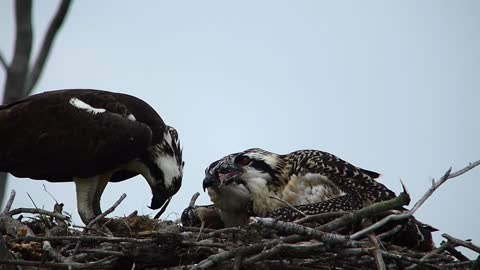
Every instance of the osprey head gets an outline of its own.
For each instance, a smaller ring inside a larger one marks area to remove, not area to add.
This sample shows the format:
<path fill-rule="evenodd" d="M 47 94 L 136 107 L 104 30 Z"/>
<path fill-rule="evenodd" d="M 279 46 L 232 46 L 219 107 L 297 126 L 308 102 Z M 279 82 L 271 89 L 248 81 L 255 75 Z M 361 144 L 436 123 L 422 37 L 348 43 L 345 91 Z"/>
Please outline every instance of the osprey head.
<path fill-rule="evenodd" d="M 211 200 L 215 205 L 217 207 L 222 210 L 233 211 L 245 211 L 247 205 L 250 201 L 251 195 L 247 188 L 242 183 L 230 182 L 227 186 L 226 181 L 230 181 L 228 177 L 220 173 L 219 171 L 231 166 L 228 164 L 233 164 L 235 157 L 236 159 L 237 154 L 232 154 L 214 162 L 208 166 L 205 172 L 205 178 L 203 181 L 203 190 L 207 189 L 208 194 Z M 238 173 L 235 171 L 231 171 L 230 177 L 234 178 Z M 224 219 L 224 222 L 229 223 L 231 222 Z"/>
<path fill-rule="evenodd" d="M 248 186 L 250 180 L 255 179 L 263 179 L 267 181 L 277 178 L 277 167 L 283 162 L 280 156 L 276 154 L 257 148 L 252 148 L 239 153 L 233 154 L 211 164 L 209 168 L 207 168 L 206 177 L 203 183 L 204 188 L 212 186 L 226 185 L 230 185 L 233 183 Z"/>
<path fill-rule="evenodd" d="M 182 151 L 178 137 L 178 133 L 173 127 L 167 126 L 163 136 L 163 140 L 159 143 L 152 146 L 148 152 L 148 157 L 144 161 L 148 169 L 145 176 L 151 188 L 153 196 L 150 208 L 153 209 L 157 209 L 169 203 L 173 195 L 175 195 L 181 186 L 183 174 L 184 163 L 182 160 Z"/>

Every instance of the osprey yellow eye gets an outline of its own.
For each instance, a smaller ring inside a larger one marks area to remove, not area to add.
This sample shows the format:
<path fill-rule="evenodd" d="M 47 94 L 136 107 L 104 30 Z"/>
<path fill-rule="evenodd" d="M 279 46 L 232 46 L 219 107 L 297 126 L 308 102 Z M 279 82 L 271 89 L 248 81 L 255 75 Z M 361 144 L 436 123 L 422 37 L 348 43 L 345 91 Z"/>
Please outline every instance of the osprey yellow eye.
<path fill-rule="evenodd" d="M 242 156 L 238 159 L 238 163 L 244 166 L 249 165 L 251 163 L 251 159 L 247 156 Z"/>

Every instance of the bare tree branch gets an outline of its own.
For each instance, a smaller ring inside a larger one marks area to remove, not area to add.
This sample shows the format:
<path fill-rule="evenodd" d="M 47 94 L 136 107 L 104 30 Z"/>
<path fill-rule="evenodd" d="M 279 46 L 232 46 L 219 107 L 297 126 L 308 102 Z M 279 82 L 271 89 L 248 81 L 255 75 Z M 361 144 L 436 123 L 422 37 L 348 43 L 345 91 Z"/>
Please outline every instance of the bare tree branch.
<path fill-rule="evenodd" d="M 12 190 L 9 199 L 6 204 L 4 209 L 2 213 L 3 214 L 8 213 L 6 212 L 10 211 L 12 205 L 15 198 L 16 193 L 15 190 Z"/>
<path fill-rule="evenodd" d="M 264 227 L 271 228 L 275 229 L 283 233 L 292 234 L 297 234 L 315 239 L 322 241 L 326 243 L 335 244 L 342 244 L 348 246 L 355 246 L 355 243 L 349 239 L 349 237 L 341 235 L 331 233 L 323 232 L 319 230 L 314 229 L 298 224 L 276 220 L 272 218 L 266 218 L 252 217 L 250 223 L 260 225 Z"/>
<path fill-rule="evenodd" d="M 11 216 L 23 213 L 38 214 L 54 217 L 61 220 L 69 220 L 69 217 L 63 215 L 59 213 L 53 212 L 38 208 L 18 208 L 7 212 L 6 214 Z"/>
<path fill-rule="evenodd" d="M 106 216 L 115 210 L 122 201 L 126 198 L 126 194 L 124 192 L 120 197 L 111 207 L 101 214 L 93 219 L 86 227 L 83 231 L 81 235 L 85 235 L 90 228 L 91 228 Z M 73 252 L 73 254 L 77 254 L 81 246 L 82 241 L 80 239 L 77 243 Z"/>
<path fill-rule="evenodd" d="M 384 218 L 370 226 L 352 235 L 351 234 L 351 239 L 357 239 L 379 228 L 387 223 L 391 221 L 396 221 L 408 218 L 413 215 L 426 200 L 444 183 L 449 179 L 457 177 L 480 165 L 480 160 L 470 164 L 464 168 L 457 171 L 451 174 L 451 167 L 438 181 L 432 180 L 432 185 L 430 188 L 414 206 L 411 210 L 400 214 L 396 214 L 390 215 Z"/>
<path fill-rule="evenodd" d="M 480 247 L 476 245 L 469 241 L 460 240 L 445 233 L 441 235 L 443 236 L 442 237 L 446 238 L 449 242 L 456 246 L 462 246 L 472 250 L 480 254 Z"/>
<path fill-rule="evenodd" d="M 18 0 L 15 2 L 16 38 L 13 58 L 7 73 L 7 77 L 5 87 L 5 92 L 4 103 L 9 103 L 19 99 L 24 96 L 25 84 L 28 72 L 29 63 L 31 52 L 33 36 L 31 16 L 32 6 L 32 0 Z M 9 89 L 14 89 L 10 91 Z"/>
<path fill-rule="evenodd" d="M 2 53 L 0 51 L 0 62 L 4 69 L 5 69 L 5 73 L 8 73 L 9 68 L 8 64 L 5 59 Z"/>
<path fill-rule="evenodd" d="M 374 248 L 373 253 L 377 267 L 378 270 L 385 270 L 387 269 L 382 255 L 381 250 L 380 242 L 377 237 L 374 233 L 370 233 L 368 236 L 371 243 L 373 244 Z"/>
<path fill-rule="evenodd" d="M 328 212 L 311 215 L 309 215 L 303 218 L 298 219 L 292 222 L 296 223 L 301 224 L 309 222 L 316 222 L 327 219 L 327 220 L 334 219 L 338 218 L 350 212 L 342 211 L 338 211 L 334 212 Z"/>
<path fill-rule="evenodd" d="M 307 215 L 303 212 L 291 204 L 286 201 L 283 200 L 275 196 L 270 196 L 270 198 L 274 199 L 281 202 L 287 206 L 285 207 L 288 207 L 295 211 L 299 213 L 304 217 L 307 217 Z"/>
<path fill-rule="evenodd" d="M 56 13 L 49 26 L 46 34 L 42 43 L 42 46 L 36 59 L 27 78 L 26 83 L 24 95 L 27 95 L 31 93 L 40 76 L 46 61 L 55 38 L 58 30 L 61 28 L 62 24 L 71 4 L 71 0 L 62 0 L 62 1 Z"/>
<path fill-rule="evenodd" d="M 4 87 L 3 102 L 7 104 L 18 100 L 24 97 L 31 92 L 40 76 L 57 32 L 61 26 L 67 13 L 71 0 L 63 0 L 57 12 L 48 29 L 44 39 L 38 56 L 30 72 L 30 63 L 33 39 L 32 14 L 32 0 L 15 0 L 15 15 L 16 27 L 14 51 L 10 66 L 0 53 L 0 61 L 6 72 L 6 79 Z M 8 173 L 0 172 L 0 205 L 2 204 L 6 189 Z"/>
<path fill-rule="evenodd" d="M 396 197 L 392 199 L 375 203 L 363 208 L 346 214 L 341 217 L 319 227 L 318 226 L 318 230 L 325 231 L 333 231 L 348 224 L 355 222 L 367 217 L 371 217 L 388 210 L 398 208 L 404 205 L 408 205 L 410 201 L 410 197 L 407 192 L 402 192 Z"/>

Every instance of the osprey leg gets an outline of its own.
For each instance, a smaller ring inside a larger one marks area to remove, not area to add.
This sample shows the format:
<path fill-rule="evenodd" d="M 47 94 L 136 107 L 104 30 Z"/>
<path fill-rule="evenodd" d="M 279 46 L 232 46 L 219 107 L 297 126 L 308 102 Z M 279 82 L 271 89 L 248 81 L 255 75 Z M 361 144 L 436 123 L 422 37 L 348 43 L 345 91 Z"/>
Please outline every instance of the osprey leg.
<path fill-rule="evenodd" d="M 76 186 L 77 204 L 78 211 L 81 218 L 85 225 L 95 218 L 94 203 L 97 188 L 101 181 L 101 176 L 96 176 L 89 178 L 73 178 Z"/>
<path fill-rule="evenodd" d="M 97 216 L 101 214 L 102 213 L 100 205 L 100 200 L 104 190 L 110 179 L 111 175 L 106 175 L 102 176 L 99 176 L 99 181 L 98 181 L 94 196 L 93 203 L 93 207 L 94 215 Z"/>

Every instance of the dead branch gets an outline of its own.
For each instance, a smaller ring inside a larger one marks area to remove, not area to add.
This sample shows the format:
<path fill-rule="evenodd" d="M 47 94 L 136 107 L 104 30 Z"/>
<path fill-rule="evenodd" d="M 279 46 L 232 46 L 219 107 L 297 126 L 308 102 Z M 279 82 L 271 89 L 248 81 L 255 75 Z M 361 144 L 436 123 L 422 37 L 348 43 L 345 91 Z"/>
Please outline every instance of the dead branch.
<path fill-rule="evenodd" d="M 353 239 L 357 239 L 375 230 L 389 222 L 394 221 L 405 219 L 411 217 L 426 200 L 444 183 L 449 179 L 457 177 L 480 165 L 480 160 L 470 164 L 464 168 L 457 171 L 458 172 L 451 173 L 451 167 L 438 181 L 432 180 L 432 185 L 430 188 L 414 206 L 411 210 L 400 214 L 390 215 L 384 218 L 370 226 L 350 236 Z"/>
<path fill-rule="evenodd" d="M 267 247 L 273 246 L 281 242 L 278 240 L 274 240 L 268 243 L 255 244 L 248 246 L 240 247 L 229 251 L 225 251 L 220 253 L 209 256 L 206 260 L 202 261 L 195 267 L 192 269 L 207 269 L 213 266 L 221 263 L 229 259 L 233 258 L 236 254 L 240 253 L 244 254 L 248 254 L 260 252 L 262 250 Z"/>
<path fill-rule="evenodd" d="M 164 204 L 160 210 L 154 217 L 154 219 L 157 219 L 166 211 L 167 207 L 169 204 L 171 200 L 171 198 L 169 198 Z"/>
<path fill-rule="evenodd" d="M 24 1 L 15 1 L 15 16 L 16 26 L 14 52 L 12 60 L 7 72 L 7 77 L 5 87 L 5 89 L 17 89 L 17 91 L 6 91 L 5 94 L 4 102 L 7 103 L 17 100 L 24 96 L 25 84 L 27 76 L 32 45 L 33 36 L 31 15 L 32 5 L 32 0 L 26 0 Z"/>
<path fill-rule="evenodd" d="M 10 211 L 12 205 L 15 198 L 16 194 L 15 190 L 12 190 L 9 198 L 6 204 L 4 209 L 1 214 L 5 214 L 9 211 Z"/>
<path fill-rule="evenodd" d="M 59 213 L 55 212 L 48 211 L 43 209 L 35 208 L 16 208 L 18 209 L 14 209 L 6 213 L 7 215 L 11 216 L 23 213 L 35 214 L 39 214 L 56 218 L 63 221 L 67 220 L 68 221 L 69 219 L 70 218 Z"/>
<path fill-rule="evenodd" d="M 44 236 L 32 236 L 18 237 L 12 241 L 16 242 L 41 241 L 71 241 L 94 242 L 107 242 L 120 243 L 122 242 L 140 244 L 146 244 L 156 242 L 160 240 L 156 239 L 150 239 L 152 238 L 144 239 L 124 237 L 119 237 L 88 235 L 84 235 L 82 236 L 50 236 L 52 237 Z"/>
<path fill-rule="evenodd" d="M 348 213 L 349 212 L 343 211 L 339 211 L 335 212 L 329 212 L 311 215 L 307 215 L 306 217 L 292 221 L 295 223 L 301 224 L 309 222 L 315 222 L 319 221 L 332 219 L 340 217 Z"/>
<path fill-rule="evenodd" d="M 267 228 L 271 228 L 287 234 L 296 234 L 308 237 L 319 240 L 326 243 L 333 244 L 341 244 L 352 247 L 357 246 L 351 241 L 350 241 L 349 237 L 337 234 L 328 233 L 300 225 L 295 223 L 279 221 L 272 218 L 262 218 L 256 217 L 251 219 L 251 224 L 256 224 Z"/>
<path fill-rule="evenodd" d="M 95 262 L 81 263 L 73 263 L 71 262 L 67 263 L 49 262 L 37 261 L 15 260 L 0 260 L 0 264 L 14 265 L 23 266 L 48 267 L 62 268 L 71 269 L 111 269 L 112 263 L 117 259 L 113 257 L 109 257 L 108 259 L 102 259 Z"/>
<path fill-rule="evenodd" d="M 121 202 L 126 198 L 126 194 L 124 192 L 120 197 L 111 207 L 101 214 L 93 219 L 93 220 L 89 222 L 89 223 L 86 227 L 82 232 L 82 235 L 85 235 L 90 228 L 91 228 L 101 220 L 116 209 Z M 82 241 L 83 240 L 79 240 L 76 245 L 75 250 L 74 248 L 73 254 L 77 254 L 81 245 Z"/>
<path fill-rule="evenodd" d="M 190 207 L 194 207 L 195 203 L 197 199 L 200 195 L 200 194 L 201 193 L 197 192 L 193 195 L 192 196 L 192 197 L 188 206 Z"/>
<path fill-rule="evenodd" d="M 45 36 L 41 44 L 42 44 L 40 50 L 27 78 L 26 77 L 25 95 L 28 95 L 32 91 L 40 76 L 51 48 L 53 44 L 55 38 L 58 31 L 61 27 L 70 6 L 71 2 L 70 0 L 62 0 L 60 5 L 49 26 Z"/>
<path fill-rule="evenodd" d="M 373 253 L 377 267 L 378 270 L 385 270 L 387 269 L 381 251 L 380 243 L 377 237 L 374 233 L 370 233 L 368 236 L 368 237 L 370 241 L 373 245 L 374 246 Z"/>
<path fill-rule="evenodd" d="M 101 220 L 109 214 L 113 212 L 126 197 L 127 196 L 124 192 L 117 201 L 108 209 L 101 214 L 94 218 L 87 226 L 87 228 L 91 228 Z"/>
<path fill-rule="evenodd" d="M 447 240 L 455 246 L 462 246 L 469 249 L 474 251 L 480 254 L 480 247 L 476 245 L 469 241 L 460 240 L 445 233 L 441 235 L 443 236 L 442 237 L 446 238 Z"/>
<path fill-rule="evenodd" d="M 286 201 L 279 198 L 275 196 L 270 196 L 270 198 L 274 199 L 281 202 L 287 206 L 285 207 L 288 207 L 295 211 L 299 213 L 304 217 L 308 217 L 307 216 L 304 212 L 300 210 L 296 207 Z"/>
<path fill-rule="evenodd" d="M 396 197 L 392 199 L 386 201 L 378 202 L 363 208 L 346 214 L 341 217 L 319 227 L 318 226 L 318 230 L 329 232 L 337 229 L 346 225 L 351 224 L 364 218 L 376 216 L 377 215 L 388 210 L 394 209 L 406 205 L 410 202 L 410 197 L 407 192 L 402 192 Z"/>
<path fill-rule="evenodd" d="M 5 59 L 2 53 L 0 51 L 0 62 L 3 68 L 5 69 L 5 73 L 9 73 L 8 72 L 9 67 L 8 64 Z"/>

